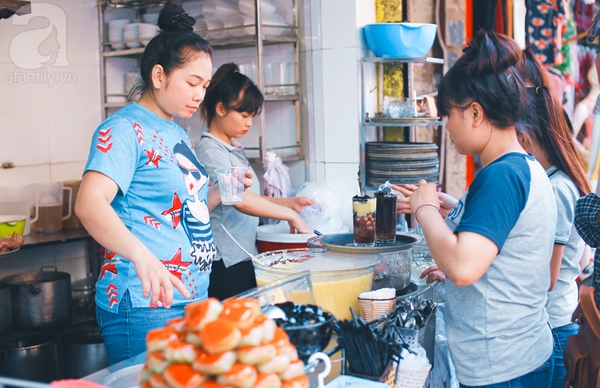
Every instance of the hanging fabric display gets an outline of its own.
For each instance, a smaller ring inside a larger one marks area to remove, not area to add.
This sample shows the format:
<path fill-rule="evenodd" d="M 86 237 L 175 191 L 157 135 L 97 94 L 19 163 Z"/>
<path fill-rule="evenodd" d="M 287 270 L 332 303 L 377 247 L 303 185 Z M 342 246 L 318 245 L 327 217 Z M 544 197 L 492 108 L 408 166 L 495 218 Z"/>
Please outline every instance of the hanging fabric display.
<path fill-rule="evenodd" d="M 560 52 L 562 41 L 563 28 L 565 27 L 565 9 L 562 1 L 552 0 L 527 0 L 527 26 L 528 42 L 537 58 L 543 63 L 550 66 L 554 65 L 558 65 L 562 63 L 562 56 Z"/>

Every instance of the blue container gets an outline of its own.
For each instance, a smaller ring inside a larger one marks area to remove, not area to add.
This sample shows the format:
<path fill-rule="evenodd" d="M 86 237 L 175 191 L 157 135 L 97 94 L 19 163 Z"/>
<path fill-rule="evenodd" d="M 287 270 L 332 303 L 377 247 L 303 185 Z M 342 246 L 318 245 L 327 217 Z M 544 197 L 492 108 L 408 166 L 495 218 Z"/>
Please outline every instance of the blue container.
<path fill-rule="evenodd" d="M 405 23 L 385 23 L 369 24 L 364 26 L 364 32 L 367 43 L 372 52 L 378 57 L 407 58 L 420 58 L 425 57 L 433 45 L 437 31 L 437 25 L 433 24 L 415 23 L 403 22 Z"/>

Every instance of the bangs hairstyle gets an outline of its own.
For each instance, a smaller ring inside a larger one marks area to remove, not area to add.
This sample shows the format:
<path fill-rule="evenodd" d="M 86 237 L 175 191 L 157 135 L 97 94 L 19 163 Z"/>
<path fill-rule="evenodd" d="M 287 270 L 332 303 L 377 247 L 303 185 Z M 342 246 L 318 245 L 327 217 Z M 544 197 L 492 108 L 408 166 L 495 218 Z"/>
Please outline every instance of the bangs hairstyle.
<path fill-rule="evenodd" d="M 482 107 L 490 123 L 499 128 L 504 128 L 515 125 L 521 118 L 525 111 L 526 93 L 524 85 L 517 72 L 515 67 L 520 61 L 522 55 L 520 47 L 515 41 L 503 35 L 488 32 L 481 30 L 465 49 L 464 53 L 443 77 L 438 90 L 437 107 L 441 116 L 448 116 L 453 107 L 464 111 L 473 102 L 478 102 Z"/>
<path fill-rule="evenodd" d="M 201 116 L 209 127 L 216 114 L 216 108 L 218 103 L 222 103 L 225 110 L 228 111 L 234 110 L 241 113 L 247 113 L 254 116 L 260 113 L 264 102 L 264 96 L 255 84 L 245 75 L 239 72 L 238 66 L 233 63 L 228 63 L 220 67 L 214 75 L 207 89 L 205 97 L 201 105 Z"/>

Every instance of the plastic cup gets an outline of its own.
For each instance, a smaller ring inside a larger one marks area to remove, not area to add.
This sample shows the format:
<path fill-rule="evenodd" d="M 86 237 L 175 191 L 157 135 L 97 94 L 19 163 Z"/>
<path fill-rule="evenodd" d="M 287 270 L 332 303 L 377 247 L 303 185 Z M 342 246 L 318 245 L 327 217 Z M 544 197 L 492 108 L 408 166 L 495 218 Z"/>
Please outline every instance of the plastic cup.
<path fill-rule="evenodd" d="M 375 242 L 376 200 L 375 198 L 368 196 L 353 196 L 353 220 L 354 244 L 357 246 L 373 246 Z"/>
<path fill-rule="evenodd" d="M 216 169 L 215 172 L 217 175 L 222 204 L 227 205 L 234 205 L 242 203 L 244 194 L 245 168 L 235 167 L 225 169 Z"/>
<path fill-rule="evenodd" d="M 378 244 L 391 243 L 395 242 L 397 217 L 396 212 L 397 198 L 395 194 L 388 190 L 383 190 L 375 192 L 376 204 L 376 240 Z"/>

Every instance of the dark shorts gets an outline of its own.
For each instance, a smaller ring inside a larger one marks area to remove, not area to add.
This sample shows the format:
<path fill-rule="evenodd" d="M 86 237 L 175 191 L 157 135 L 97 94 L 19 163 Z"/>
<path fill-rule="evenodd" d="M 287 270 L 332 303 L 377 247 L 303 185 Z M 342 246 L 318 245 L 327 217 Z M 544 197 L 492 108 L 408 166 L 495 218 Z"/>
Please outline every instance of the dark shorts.
<path fill-rule="evenodd" d="M 212 263 L 212 271 L 210 275 L 210 281 L 208 289 L 208 293 L 209 297 L 214 297 L 220 300 L 226 299 L 256 287 L 256 281 L 254 269 L 252 262 L 248 260 L 241 262 L 230 267 L 226 268 L 222 260 L 217 260 Z"/>

